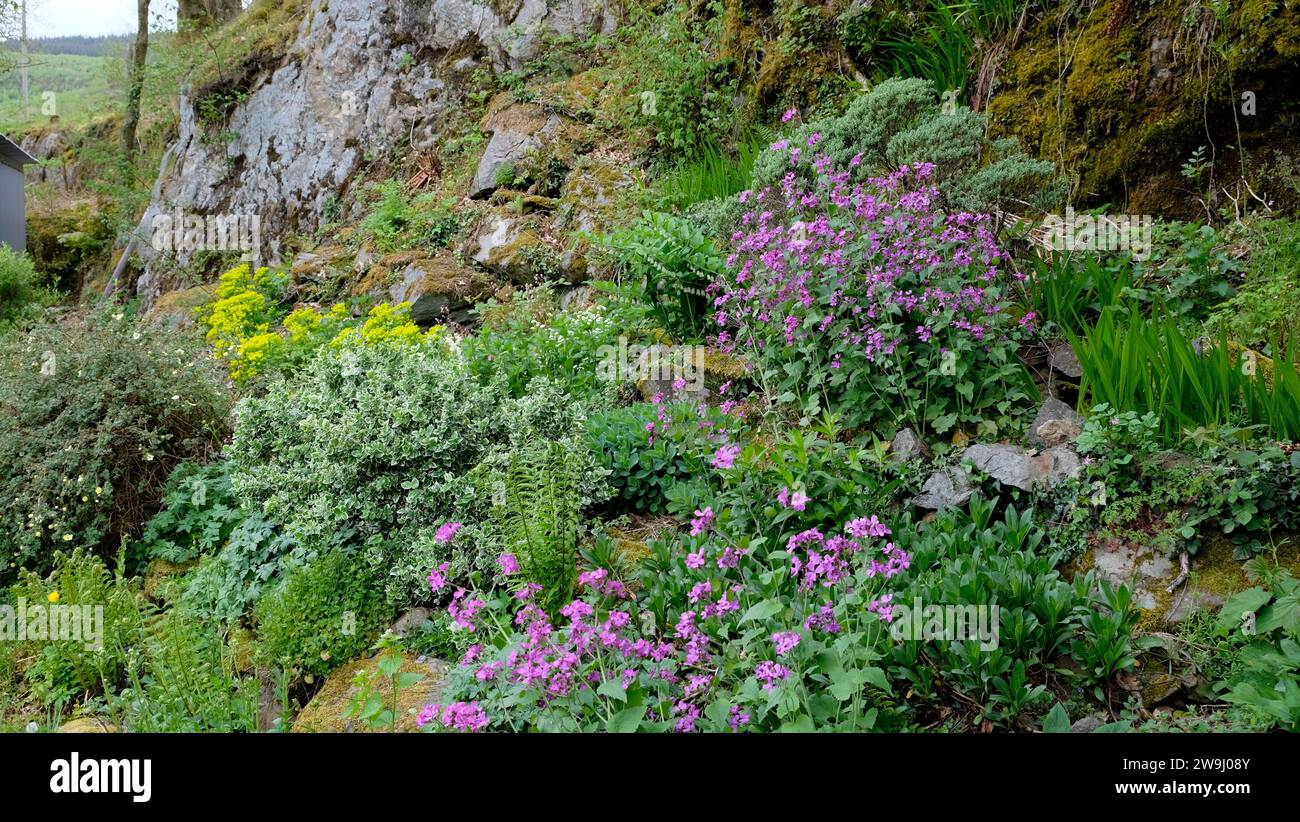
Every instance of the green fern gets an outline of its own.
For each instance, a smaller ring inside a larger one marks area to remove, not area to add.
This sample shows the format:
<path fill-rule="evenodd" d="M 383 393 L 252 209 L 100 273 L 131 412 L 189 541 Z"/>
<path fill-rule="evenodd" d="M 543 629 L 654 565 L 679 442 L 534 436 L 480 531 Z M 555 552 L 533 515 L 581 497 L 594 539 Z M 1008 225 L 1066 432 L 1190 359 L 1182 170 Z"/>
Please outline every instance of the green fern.
<path fill-rule="evenodd" d="M 581 503 L 578 487 L 577 464 L 563 444 L 551 441 L 540 441 L 526 445 L 512 454 L 495 487 L 494 516 L 507 550 L 515 555 L 525 580 L 542 586 L 541 605 L 553 615 L 572 598 L 576 581 L 577 535 Z"/>

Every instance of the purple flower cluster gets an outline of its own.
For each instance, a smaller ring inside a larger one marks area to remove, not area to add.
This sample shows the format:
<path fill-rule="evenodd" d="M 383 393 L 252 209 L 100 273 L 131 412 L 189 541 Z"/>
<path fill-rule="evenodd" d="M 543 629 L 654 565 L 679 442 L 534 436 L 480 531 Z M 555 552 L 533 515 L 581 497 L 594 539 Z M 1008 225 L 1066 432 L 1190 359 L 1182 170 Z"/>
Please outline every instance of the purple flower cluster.
<path fill-rule="evenodd" d="M 477 702 L 455 702 L 441 706 L 437 704 L 424 705 L 417 717 L 417 725 L 421 728 L 436 720 L 448 729 L 470 732 L 476 732 L 485 729 L 489 723 L 488 717 Z"/>
<path fill-rule="evenodd" d="M 734 236 L 724 280 L 711 286 L 718 344 L 727 351 L 742 343 L 762 360 L 779 363 L 817 353 L 823 368 L 894 369 L 900 353 L 929 362 L 962 339 L 981 350 L 1004 339 L 1013 326 L 1005 295 L 1012 276 L 1003 272 L 1008 256 L 997 246 L 992 217 L 964 212 L 945 214 L 938 209 L 939 193 L 932 183 L 933 164 L 905 165 L 890 175 L 855 184 L 847 171 L 832 169 L 826 155 L 813 155 L 821 136 L 814 134 L 800 147 L 781 140 L 771 150 L 788 153 L 792 169 L 778 186 L 741 195 L 748 208 Z M 815 182 L 807 185 L 793 167 L 808 165 L 816 172 Z"/>
<path fill-rule="evenodd" d="M 698 731 L 701 724 L 722 721 L 704 710 L 720 699 L 729 701 L 725 724 L 734 733 L 763 715 L 760 706 L 735 700 L 742 680 L 749 675 L 766 691 L 805 685 L 802 673 L 818 650 L 818 636 L 839 634 L 852 602 L 838 603 L 841 593 L 869 601 L 868 610 L 886 622 L 892 618 L 891 596 L 876 586 L 859 591 L 869 578 L 889 579 L 907 566 L 907 556 L 891 544 L 879 545 L 891 530 L 876 517 L 847 521 L 841 534 L 829 537 L 812 528 L 792 536 L 785 547 L 794 565 L 794 582 L 786 583 L 780 614 L 793 610 L 796 627 L 769 632 L 770 645 L 735 646 L 745 633 L 739 615 L 760 603 L 746 581 L 771 572 L 760 549 L 741 549 L 713 530 L 714 512 L 708 507 L 695 512 L 698 533 L 680 559 L 683 585 L 664 622 L 648 618 L 629 589 L 603 568 L 582 572 L 577 583 L 582 597 L 566 604 L 553 618 L 535 602 L 539 587 L 531 583 L 516 594 L 512 631 L 499 620 L 478 620 L 483 609 L 499 607 L 458 588 L 447 611 L 457 626 L 469 630 L 496 627 L 498 636 L 483 636 L 461 658 L 469 690 L 453 692 L 460 702 L 426 708 L 421 724 L 438 719 L 445 727 L 477 731 L 488 723 L 476 700 L 500 699 L 502 704 L 532 711 L 552 709 L 567 717 L 612 698 L 610 687 L 628 692 L 637 687 L 647 698 L 644 719 L 684 732 Z M 739 674 L 730 659 L 749 659 Z M 446 576 L 448 569 L 441 566 L 435 574 Z"/>

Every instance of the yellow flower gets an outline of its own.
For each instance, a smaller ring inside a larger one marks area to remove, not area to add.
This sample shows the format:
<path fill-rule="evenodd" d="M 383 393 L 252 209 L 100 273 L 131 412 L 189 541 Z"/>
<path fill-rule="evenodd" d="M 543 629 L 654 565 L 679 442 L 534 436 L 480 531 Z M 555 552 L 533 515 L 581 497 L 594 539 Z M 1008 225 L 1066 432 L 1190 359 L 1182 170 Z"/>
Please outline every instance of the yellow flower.
<path fill-rule="evenodd" d="M 69 534 L 65 534 L 64 536 L 63 534 L 63 541 L 67 542 L 71 542 L 73 539 L 73 535 Z"/>
<path fill-rule="evenodd" d="M 48 594 L 47 598 L 50 603 L 55 603 L 59 601 L 60 597 L 59 591 L 55 590 Z"/>

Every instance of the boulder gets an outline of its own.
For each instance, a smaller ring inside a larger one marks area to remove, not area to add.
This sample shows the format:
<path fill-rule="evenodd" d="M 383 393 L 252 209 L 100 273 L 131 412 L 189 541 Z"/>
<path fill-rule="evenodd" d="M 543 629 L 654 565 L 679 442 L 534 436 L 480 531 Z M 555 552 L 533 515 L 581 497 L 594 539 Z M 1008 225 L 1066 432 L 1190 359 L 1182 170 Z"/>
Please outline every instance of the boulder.
<path fill-rule="evenodd" d="M 998 481 L 1002 485 L 1028 491 L 1052 487 L 1067 479 L 1079 477 L 1083 466 L 1076 453 L 1069 446 L 1057 446 L 1041 452 L 1028 451 L 1018 445 L 1000 444 L 976 444 L 969 447 L 962 453 L 962 461 L 971 463 L 979 471 Z"/>
<path fill-rule="evenodd" d="M 1042 404 L 1029 428 L 1028 439 L 1031 444 L 1040 447 L 1046 447 L 1071 442 L 1082 432 L 1083 418 L 1069 405 L 1054 397 L 1049 397 Z"/>
<path fill-rule="evenodd" d="M 972 496 L 975 489 L 967 473 L 962 468 L 953 466 L 942 469 L 929 476 L 920 493 L 912 502 L 917 507 L 934 510 L 940 510 L 959 507 L 966 504 Z"/>
<path fill-rule="evenodd" d="M 1174 625 L 1184 621 L 1199 611 L 1219 609 L 1224 603 L 1224 599 L 1217 594 L 1194 587 L 1186 587 L 1174 595 L 1171 603 L 1163 618 L 1165 622 Z"/>
<path fill-rule="evenodd" d="M 559 116 L 547 113 L 541 106 L 529 103 L 513 105 L 488 115 L 482 125 L 483 130 L 492 134 L 481 158 L 470 187 L 470 198 L 482 198 L 492 193 L 499 186 L 498 177 L 503 171 L 519 164 L 559 132 L 563 124 Z"/>
<path fill-rule="evenodd" d="M 429 608 L 415 607 L 408 610 L 392 624 L 389 630 L 395 637 L 404 638 L 413 632 L 430 619 L 432 613 Z"/>
<path fill-rule="evenodd" d="M 364 723 L 345 716 L 358 691 L 354 681 L 359 672 L 375 675 L 378 656 L 351 661 L 333 672 L 321 688 L 293 721 L 292 732 L 369 732 L 373 730 Z M 424 677 L 420 682 L 399 692 L 397 710 L 397 730 L 401 732 L 417 732 L 416 715 L 424 705 L 436 702 L 440 699 L 445 677 L 451 666 L 447 661 L 416 656 L 406 651 L 400 671 L 404 673 L 417 673 Z"/>
<path fill-rule="evenodd" d="M 1024 449 L 1014 445 L 998 444 L 977 444 L 969 447 L 962 454 L 963 461 L 970 461 L 976 469 L 1004 485 L 1018 488 L 1025 491 L 1032 490 L 1036 482 L 1036 468 L 1033 460 Z"/>
<path fill-rule="evenodd" d="M 908 427 L 899 431 L 891 443 L 890 450 L 890 455 L 893 460 L 904 463 L 919 459 L 924 460 L 931 460 L 932 455 L 930 450 L 914 429 Z"/>
<path fill-rule="evenodd" d="M 1074 350 L 1068 343 L 1063 342 L 1052 347 L 1049 353 L 1049 363 L 1052 368 L 1064 375 L 1073 379 L 1080 379 L 1083 373 L 1081 365 Z"/>
<path fill-rule="evenodd" d="M 444 322 L 454 313 L 470 307 L 493 294 L 498 285 L 483 272 L 460 263 L 451 252 L 445 252 L 435 257 L 414 259 L 393 276 L 395 282 L 387 288 L 383 297 L 393 304 L 406 302 L 411 305 L 411 318 L 418 326 L 427 327 Z"/>
<path fill-rule="evenodd" d="M 541 237 L 539 224 L 533 216 L 515 215 L 498 210 L 489 212 L 476 223 L 464 248 L 465 254 L 489 270 L 519 285 L 529 285 L 555 279 L 560 275 L 559 253 Z"/>

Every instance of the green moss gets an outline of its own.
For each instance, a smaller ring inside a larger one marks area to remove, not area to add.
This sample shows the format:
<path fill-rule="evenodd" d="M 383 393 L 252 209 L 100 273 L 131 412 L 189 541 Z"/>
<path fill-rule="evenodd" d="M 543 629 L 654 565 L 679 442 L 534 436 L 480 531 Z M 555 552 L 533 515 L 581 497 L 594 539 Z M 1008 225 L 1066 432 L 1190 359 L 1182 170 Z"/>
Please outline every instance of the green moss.
<path fill-rule="evenodd" d="M 1257 146 L 1286 144 L 1298 120 L 1290 90 L 1297 78 L 1295 55 L 1300 47 L 1300 12 L 1276 0 L 1252 0 L 1216 11 L 1211 5 L 1161 4 L 1143 7 L 1120 0 L 1103 0 L 1082 20 L 1074 18 L 1075 7 L 1064 4 L 1043 14 L 1023 35 L 1000 68 L 988 110 L 993 136 L 1017 136 L 1028 149 L 1075 173 L 1074 200 L 1086 204 L 1108 203 L 1136 212 L 1187 218 L 1204 216 L 1196 184 L 1181 177 L 1180 166 L 1197 147 L 1211 142 L 1220 148 L 1216 178 L 1228 179 L 1239 172 L 1237 153 L 1221 150 L 1242 140 L 1248 160 Z M 1234 116 L 1233 107 L 1245 89 L 1274 107 L 1268 119 Z M 1259 187 L 1267 185 L 1258 166 L 1243 170 Z"/>

